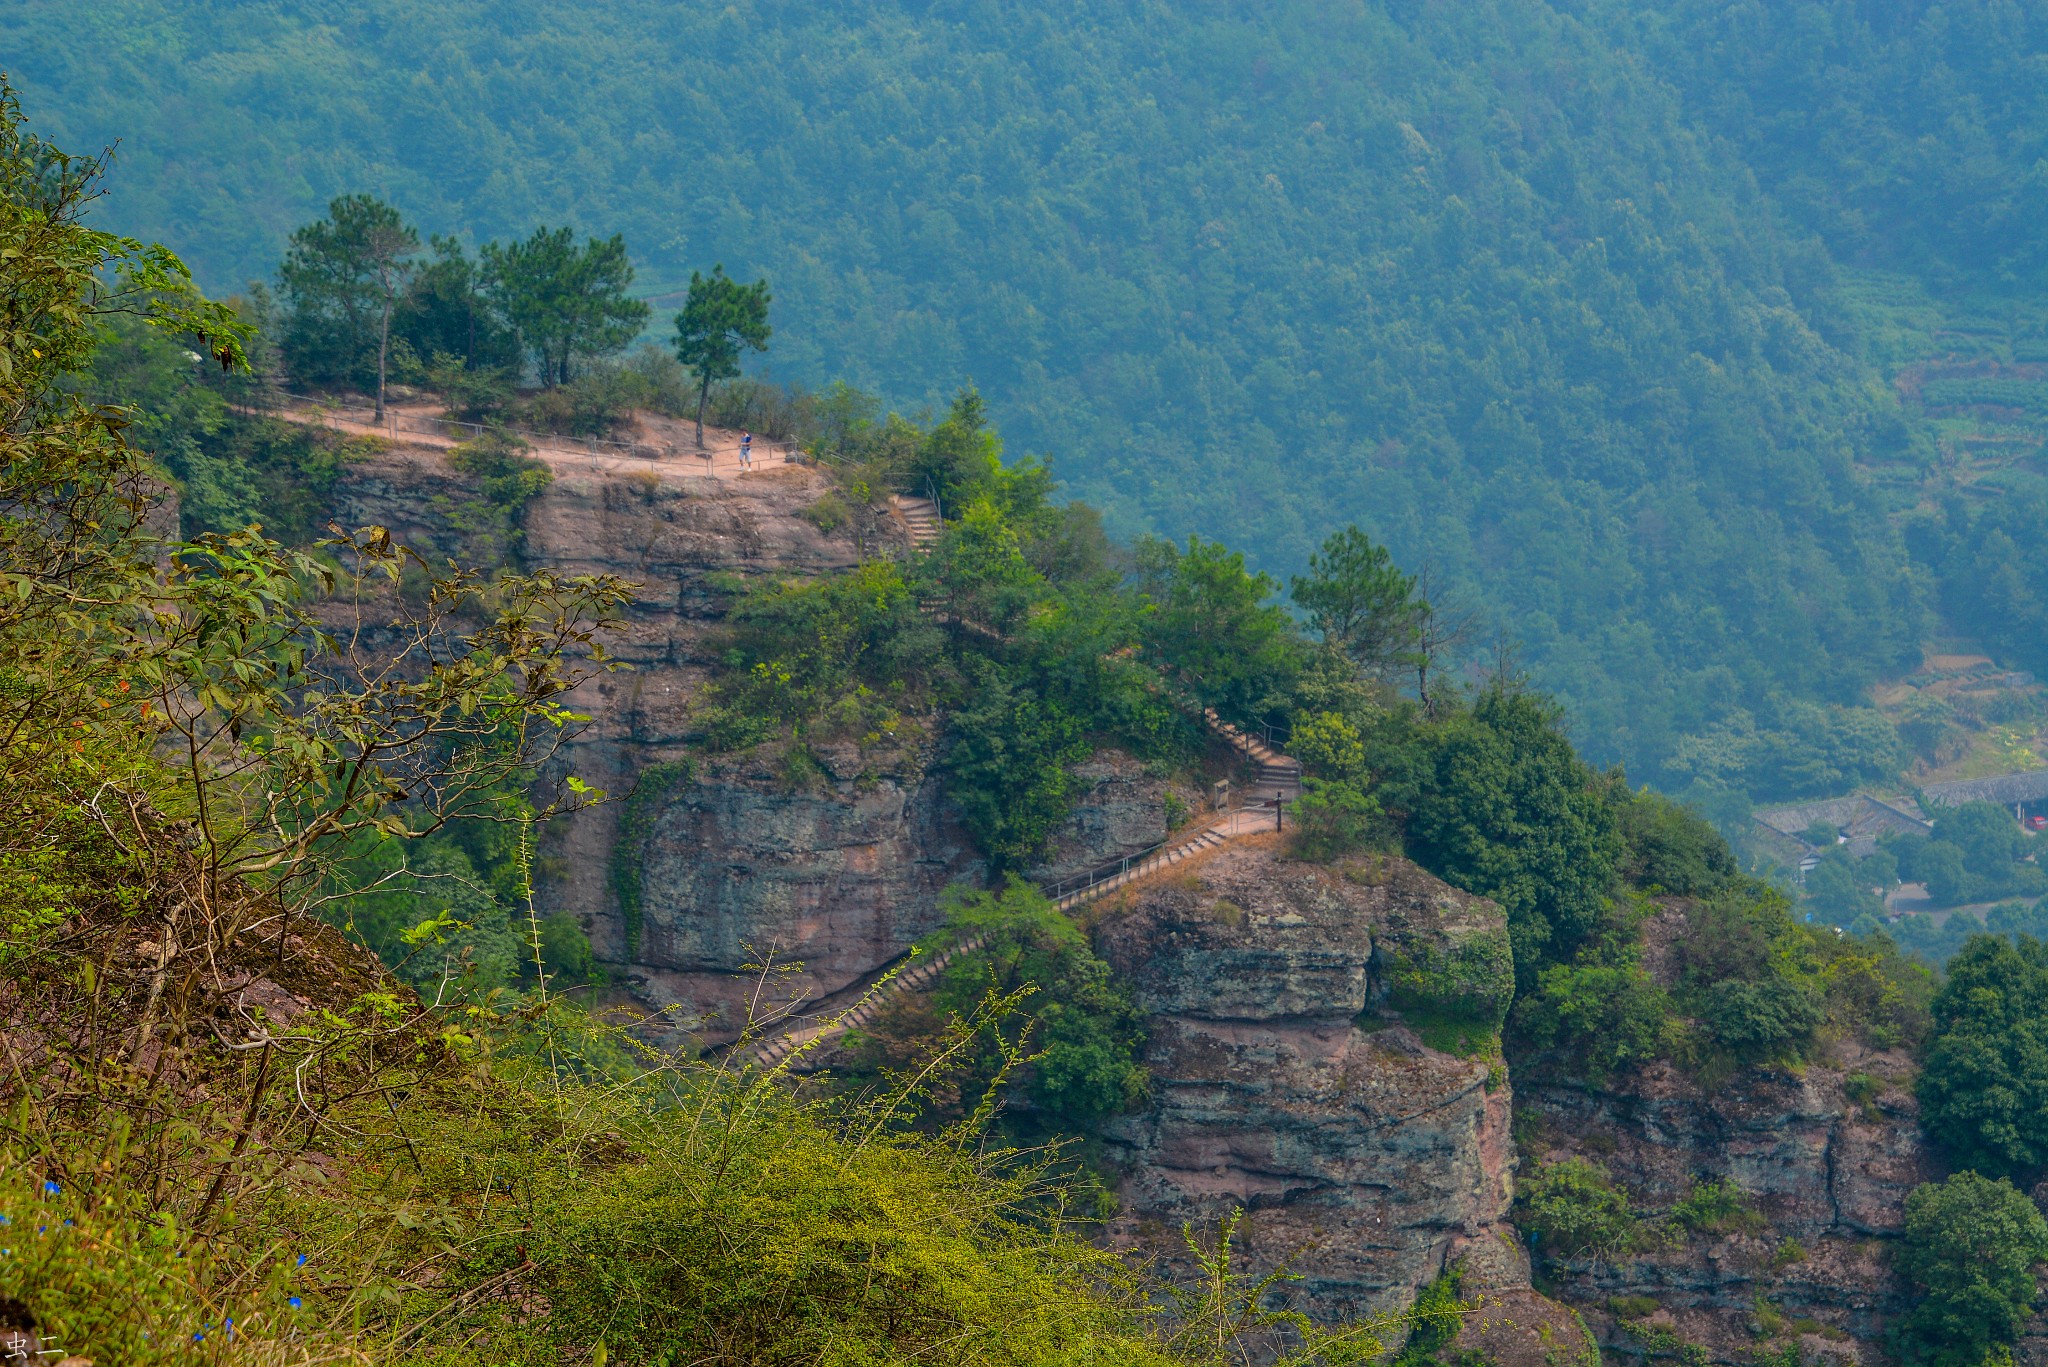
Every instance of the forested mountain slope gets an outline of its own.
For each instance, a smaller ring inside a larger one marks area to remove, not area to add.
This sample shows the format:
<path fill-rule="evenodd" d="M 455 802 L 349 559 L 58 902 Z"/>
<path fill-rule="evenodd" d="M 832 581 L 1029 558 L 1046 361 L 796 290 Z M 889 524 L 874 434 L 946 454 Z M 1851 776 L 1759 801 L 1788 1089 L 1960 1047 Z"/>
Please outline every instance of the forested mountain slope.
<path fill-rule="evenodd" d="M 1614 5 L 1498 0 L 1467 4 L 1072 5 L 1053 15 L 968 0 L 819 7 L 769 0 L 724 5 L 395 3 L 189 6 L 118 0 L 89 7 L 34 4 L 0 21 L 16 76 L 70 146 L 123 137 L 118 225 L 166 238 L 218 288 L 266 273 L 286 233 L 338 192 L 377 190 L 427 228 L 490 235 L 527 231 L 540 205 L 595 233 L 623 232 L 657 295 L 711 260 L 777 285 L 776 374 L 811 381 L 843 375 L 912 406 L 973 375 L 1017 449 L 1045 451 L 1060 478 L 1126 529 L 1225 536 L 1284 574 L 1332 528 L 1353 519 L 1470 593 L 1571 711 L 1589 753 L 1677 787 L 1702 774 L 1761 791 L 1842 786 L 1897 762 L 1875 713 L 1832 711 L 1916 654 L 1936 598 L 1855 464 L 1909 440 L 1837 297 L 1831 247 L 1857 254 L 1915 164 L 1894 156 L 1821 208 L 1796 190 L 1841 161 L 1839 147 L 1788 151 L 1804 101 L 1828 100 L 1839 144 L 1888 98 L 1885 72 L 1838 96 L 1828 48 L 1767 124 L 1720 89 L 1725 68 L 1774 84 L 1780 19 L 1681 5 L 1651 21 Z M 1945 252 L 1938 214 L 1889 258 L 1912 264 Z M 1991 137 L 1961 198 L 1988 194 L 2008 147 Z M 1898 148 L 1940 123 L 1931 104 L 1887 138 Z M 2014 28 L 1999 60 L 2024 63 L 2030 36 Z M 1895 4 L 1884 38 L 1923 8 Z"/>

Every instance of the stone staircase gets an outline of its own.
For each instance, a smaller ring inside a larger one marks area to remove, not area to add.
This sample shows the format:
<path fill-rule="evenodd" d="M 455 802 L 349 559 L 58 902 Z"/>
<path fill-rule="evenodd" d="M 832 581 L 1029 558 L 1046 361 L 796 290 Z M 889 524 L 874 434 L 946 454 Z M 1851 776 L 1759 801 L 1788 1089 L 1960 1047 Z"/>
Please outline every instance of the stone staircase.
<path fill-rule="evenodd" d="M 1086 904 L 1135 881 L 1226 845 L 1233 838 L 1280 829 L 1282 807 L 1302 793 L 1302 764 L 1207 709 L 1203 714 L 1204 725 L 1258 769 L 1241 807 L 1219 814 L 1196 830 L 1086 878 L 1070 889 L 1062 885 L 1047 890 L 1058 909 L 1065 911 Z M 739 1066 L 771 1069 L 789 1062 L 804 1046 L 816 1044 L 820 1055 L 849 1032 L 869 1024 L 903 994 L 925 990 L 956 958 L 982 949 L 987 939 L 978 935 L 920 961 L 906 953 L 835 996 L 854 1005 L 835 1017 L 828 1010 L 802 1018 L 812 1022 L 760 1039 L 734 1052 L 729 1061 Z"/>
<path fill-rule="evenodd" d="M 957 957 L 977 951 L 986 943 L 986 936 L 974 936 L 898 972 L 914 956 L 906 954 L 877 970 L 855 987 L 837 995 L 850 996 L 856 1004 L 842 1015 L 805 1026 L 757 1042 L 735 1053 L 732 1062 L 751 1067 L 775 1068 L 808 1043 L 832 1044 L 849 1032 L 871 1023 L 889 1004 L 904 994 L 928 988 Z"/>
<path fill-rule="evenodd" d="M 936 503 L 930 498 L 912 495 L 896 494 L 891 496 L 891 505 L 907 526 L 912 547 L 918 550 L 928 549 L 943 536 L 944 524 Z"/>
<path fill-rule="evenodd" d="M 1247 798 L 1248 803 L 1268 803 L 1276 799 L 1283 803 L 1290 803 L 1300 797 L 1302 790 L 1302 765 L 1299 761 L 1274 749 L 1266 742 L 1223 719 L 1212 708 L 1204 711 L 1204 721 L 1208 728 L 1258 768 Z"/>

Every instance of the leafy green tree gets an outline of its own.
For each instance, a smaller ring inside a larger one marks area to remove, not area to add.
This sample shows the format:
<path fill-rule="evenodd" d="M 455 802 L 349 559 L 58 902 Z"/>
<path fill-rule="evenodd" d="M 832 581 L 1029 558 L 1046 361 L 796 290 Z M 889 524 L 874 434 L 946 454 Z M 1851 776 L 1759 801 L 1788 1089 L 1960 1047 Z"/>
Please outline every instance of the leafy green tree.
<path fill-rule="evenodd" d="M 1595 1162 L 1575 1158 L 1539 1165 L 1518 1182 L 1512 1217 L 1517 1225 L 1533 1237 L 1540 1255 L 1549 1258 L 1613 1258 L 1629 1252 L 1641 1238 L 1642 1228 L 1625 1192 L 1617 1187 L 1606 1170 Z"/>
<path fill-rule="evenodd" d="M 1031 1059 L 1017 1089 L 1050 1127 L 1072 1131 L 1131 1108 L 1143 1099 L 1147 1077 L 1136 1056 L 1144 1036 L 1144 1016 L 1090 945 L 1086 934 L 1033 887 L 1013 878 L 995 891 L 972 891 L 955 884 L 942 895 L 946 926 L 928 947 L 935 950 L 974 936 L 982 940 L 980 949 L 955 959 L 931 990 L 931 1006 L 941 1014 L 967 1020 L 987 993 L 1027 991 L 1015 1015 L 989 1025 L 969 1060 L 961 1098 L 970 1106 L 999 1070 L 1006 1055 L 1021 1049 Z"/>
<path fill-rule="evenodd" d="M 1144 620 L 1146 651 L 1193 692 L 1199 701 L 1243 722 L 1260 717 L 1301 667 L 1301 654 L 1292 622 L 1284 610 L 1269 601 L 1277 585 L 1268 575 L 1248 571 L 1243 554 L 1191 535 L 1185 550 L 1168 541 L 1148 538 L 1137 547 L 1137 584 L 1152 609 Z"/>
<path fill-rule="evenodd" d="M 742 350 L 765 351 L 771 335 L 768 313 L 771 296 L 765 278 L 744 286 L 728 277 L 719 263 L 708 277 L 693 270 L 686 303 L 675 319 L 674 350 L 679 360 L 695 372 L 700 382 L 696 418 L 698 445 L 703 446 L 703 410 L 713 382 L 738 377 Z"/>
<path fill-rule="evenodd" d="M 1070 810 L 1078 788 L 1069 768 L 1091 753 L 1079 720 L 1056 701 L 1037 697 L 993 662 L 982 661 L 973 668 L 967 702 L 949 720 L 950 741 L 946 756 L 947 790 L 978 845 L 1002 867 L 1017 867 L 1035 855 Z"/>
<path fill-rule="evenodd" d="M 907 471 L 915 487 L 928 488 L 940 501 L 941 509 L 969 498 L 998 482 L 1002 472 L 1002 442 L 987 420 L 985 405 L 977 389 L 970 385 L 957 392 L 944 419 L 932 427 L 917 447 Z"/>
<path fill-rule="evenodd" d="M 999 631 L 1009 631 L 1033 603 L 1048 596 L 1048 585 L 1024 556 L 1018 531 L 991 500 L 985 497 L 970 503 L 929 557 L 920 564 L 921 577 L 944 595 L 945 607 L 968 622 Z"/>
<path fill-rule="evenodd" d="M 1823 854 L 1819 863 L 1806 875 L 1805 888 L 1808 904 L 1814 913 L 1833 925 L 1848 926 L 1864 915 L 1882 917 L 1885 913 L 1884 901 L 1873 889 L 1891 884 L 1896 871 L 1895 861 L 1881 852 L 1866 859 L 1856 859 L 1840 846 L 1831 846 Z"/>
<path fill-rule="evenodd" d="M 349 379 L 361 374 L 374 351 L 377 417 L 383 416 L 392 316 L 413 269 L 411 259 L 420 246 L 418 236 L 394 207 L 364 193 L 332 199 L 326 216 L 294 231 L 278 274 L 287 309 L 284 354 L 296 378 L 315 381 Z"/>
<path fill-rule="evenodd" d="M 1647 789 L 1631 794 L 1624 779 L 1617 773 L 1611 799 L 1625 850 L 1621 871 L 1627 881 L 1637 887 L 1685 896 L 1707 895 L 1719 891 L 1738 875 L 1739 868 L 1727 841 L 1706 818 L 1684 804 Z"/>
<path fill-rule="evenodd" d="M 1558 709 L 1528 694 L 1497 683 L 1465 711 L 1446 719 L 1434 734 L 1430 769 L 1412 802 L 1406 831 L 1410 856 L 1451 883 L 1499 902 L 1508 918 L 1518 979 L 1524 987 L 1533 986 L 1543 966 L 1569 959 L 1572 948 L 1600 921 L 1625 852 L 1616 816 L 1598 782 L 1560 730 Z"/>
<path fill-rule="evenodd" d="M 1917 1085 L 1924 1127 L 1957 1166 L 2030 1184 L 2048 1169 L 2048 945 L 2024 936 L 2016 944 L 1987 935 L 1971 938 L 1948 964 L 1948 976 L 1932 1002 L 1933 1035 Z"/>
<path fill-rule="evenodd" d="M 1895 1266 L 1918 1287 L 1920 1297 L 1898 1328 L 1906 1362 L 1927 1367 L 1983 1367 L 2011 1360 L 2010 1346 L 2031 1314 L 2038 1293 L 2033 1268 L 2048 1256 L 2048 1224 L 2029 1198 L 2003 1179 L 1991 1180 L 1974 1172 L 1961 1172 L 1945 1181 L 1918 1186 L 1906 1200 L 1904 1232 L 1894 1255 Z"/>
<path fill-rule="evenodd" d="M 1416 578 L 1399 570 L 1386 547 L 1377 544 L 1354 525 L 1332 534 L 1309 560 L 1309 574 L 1290 580 L 1290 595 L 1307 614 L 1311 627 L 1364 670 L 1379 675 L 1408 664 L 1419 637 L 1419 619 L 1426 606 L 1417 601 Z"/>
<path fill-rule="evenodd" d="M 431 259 L 418 265 L 392 319 L 393 332 L 424 365 L 433 365 L 439 357 L 454 357 L 466 371 L 511 371 L 520 361 L 519 340 L 490 299 L 484 267 L 468 256 L 459 240 L 437 235 L 430 238 Z"/>
<path fill-rule="evenodd" d="M 569 383 L 578 362 L 615 353 L 627 346 L 646 323 L 651 307 L 627 293 L 635 274 L 622 235 L 588 239 L 579 250 L 569 226 L 536 230 L 529 238 L 507 244 L 486 243 L 479 254 L 490 298 L 519 337 L 544 387 Z"/>

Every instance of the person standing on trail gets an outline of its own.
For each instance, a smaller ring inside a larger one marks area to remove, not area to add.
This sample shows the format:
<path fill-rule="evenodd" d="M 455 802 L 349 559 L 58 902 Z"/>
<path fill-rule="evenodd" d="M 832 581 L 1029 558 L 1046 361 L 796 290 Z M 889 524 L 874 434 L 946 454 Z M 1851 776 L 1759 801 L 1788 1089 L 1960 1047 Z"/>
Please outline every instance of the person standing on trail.
<path fill-rule="evenodd" d="M 750 431 L 743 431 L 740 442 L 740 456 L 742 469 L 751 469 L 751 453 L 752 439 Z"/>

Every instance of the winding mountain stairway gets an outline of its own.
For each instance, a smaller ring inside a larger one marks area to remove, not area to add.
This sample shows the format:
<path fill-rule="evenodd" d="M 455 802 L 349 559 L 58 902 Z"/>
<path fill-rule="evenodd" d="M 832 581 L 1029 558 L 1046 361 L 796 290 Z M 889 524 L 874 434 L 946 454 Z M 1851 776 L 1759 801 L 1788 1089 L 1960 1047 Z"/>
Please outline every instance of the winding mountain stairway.
<path fill-rule="evenodd" d="M 938 506 L 931 498 L 896 493 L 891 498 L 891 504 L 907 526 L 913 549 L 928 549 L 943 536 L 944 526 Z"/>
<path fill-rule="evenodd" d="M 1224 845 L 1234 838 L 1279 829 L 1283 807 L 1301 794 L 1302 764 L 1220 717 L 1212 708 L 1202 713 L 1206 726 L 1258 769 L 1241 807 L 1217 815 L 1198 829 L 1147 852 L 1046 890 L 1061 911 L 1084 905 L 1134 881 Z M 918 962 L 913 953 L 902 956 L 833 996 L 854 1004 L 842 1014 L 828 1018 L 819 1011 L 804 1017 L 812 1023 L 773 1034 L 736 1050 L 731 1061 L 744 1067 L 775 1068 L 791 1060 L 804 1046 L 817 1042 L 821 1054 L 849 1032 L 869 1024 L 903 994 L 925 990 L 955 960 L 982 948 L 987 939 L 977 935 Z"/>
<path fill-rule="evenodd" d="M 761 1040 L 739 1053 L 736 1062 L 770 1069 L 784 1062 L 805 1045 L 818 1039 L 829 1043 L 873 1021 L 889 1003 L 905 993 L 920 991 L 931 985 L 950 964 L 963 955 L 977 951 L 987 942 L 984 936 L 974 936 L 888 977 L 906 962 L 902 957 L 879 969 L 854 987 L 837 995 L 851 998 L 856 1004 L 843 1015 Z"/>

